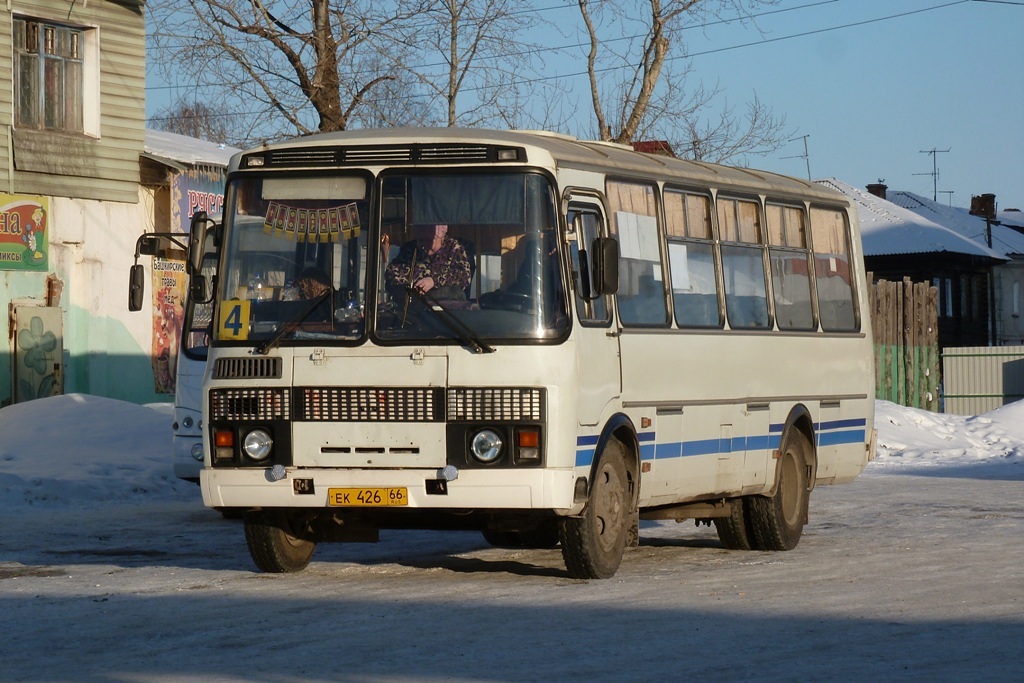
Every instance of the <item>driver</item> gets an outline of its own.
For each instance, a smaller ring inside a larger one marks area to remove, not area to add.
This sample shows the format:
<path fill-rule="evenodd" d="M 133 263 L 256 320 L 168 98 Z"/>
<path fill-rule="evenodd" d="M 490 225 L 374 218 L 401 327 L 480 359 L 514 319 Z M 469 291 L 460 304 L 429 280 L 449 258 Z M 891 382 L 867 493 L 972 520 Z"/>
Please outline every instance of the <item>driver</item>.
<path fill-rule="evenodd" d="M 397 255 L 387 267 L 384 281 L 391 292 L 410 286 L 422 293 L 430 293 L 436 299 L 465 300 L 471 277 L 472 269 L 465 247 L 457 240 L 447 235 L 448 226 L 443 224 L 413 226 L 415 239 L 404 244 Z"/>

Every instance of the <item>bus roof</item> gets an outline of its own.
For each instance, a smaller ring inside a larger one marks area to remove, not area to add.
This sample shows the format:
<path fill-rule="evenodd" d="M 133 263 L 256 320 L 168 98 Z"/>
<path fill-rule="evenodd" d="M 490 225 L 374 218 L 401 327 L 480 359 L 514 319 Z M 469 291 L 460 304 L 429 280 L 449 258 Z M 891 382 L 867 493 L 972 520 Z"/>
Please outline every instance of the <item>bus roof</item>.
<path fill-rule="evenodd" d="M 395 148 L 437 145 L 472 145 L 511 146 L 526 148 L 528 163 L 557 168 L 574 168 L 601 172 L 611 176 L 627 177 L 633 176 L 741 191 L 804 197 L 846 205 L 850 202 L 843 194 L 809 181 L 761 170 L 721 165 L 635 151 L 630 146 L 610 142 L 581 140 L 572 136 L 544 131 L 507 131 L 446 127 L 442 128 L 402 128 L 368 129 L 316 134 L 269 144 L 243 152 L 233 158 L 229 170 L 236 171 L 245 156 L 296 148 L 389 147 L 388 151 L 376 157 L 370 154 L 358 155 L 365 165 L 411 164 L 395 154 Z M 473 162 L 468 156 L 452 155 L 451 163 Z M 309 164 L 309 168 L 324 168 L 324 163 Z M 304 165 L 292 162 L 289 167 L 295 169 Z M 436 157 L 431 165 L 436 165 L 443 159 Z"/>

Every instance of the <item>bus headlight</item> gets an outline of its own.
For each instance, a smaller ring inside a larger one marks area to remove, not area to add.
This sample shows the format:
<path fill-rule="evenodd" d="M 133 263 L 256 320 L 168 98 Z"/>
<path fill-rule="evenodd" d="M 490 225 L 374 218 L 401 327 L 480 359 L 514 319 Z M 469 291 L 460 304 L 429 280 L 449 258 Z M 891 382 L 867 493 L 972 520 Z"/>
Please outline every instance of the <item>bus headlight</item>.
<path fill-rule="evenodd" d="M 471 451 L 474 458 L 483 463 L 491 463 L 496 461 L 502 454 L 503 443 L 501 438 L 495 431 L 488 429 L 483 429 L 476 433 L 471 442 Z"/>
<path fill-rule="evenodd" d="M 264 460 L 270 455 L 273 445 L 273 440 L 270 434 L 264 429 L 254 429 L 247 434 L 243 440 L 242 449 L 245 454 L 253 460 L 258 461 Z"/>
<path fill-rule="evenodd" d="M 204 457 L 203 446 L 201 442 L 192 445 L 190 453 L 192 458 L 198 462 L 202 462 Z"/>

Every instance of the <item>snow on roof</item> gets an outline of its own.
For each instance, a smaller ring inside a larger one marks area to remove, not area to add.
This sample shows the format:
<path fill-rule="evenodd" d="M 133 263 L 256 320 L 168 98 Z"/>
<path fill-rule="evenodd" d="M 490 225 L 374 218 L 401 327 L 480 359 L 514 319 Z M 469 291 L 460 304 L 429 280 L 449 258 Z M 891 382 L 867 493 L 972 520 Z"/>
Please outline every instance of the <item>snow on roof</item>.
<path fill-rule="evenodd" d="M 968 209 L 948 206 L 910 192 L 888 190 L 887 195 L 888 200 L 921 216 L 951 229 L 963 236 L 982 244 L 987 243 L 985 218 L 971 215 Z M 1003 225 L 992 224 L 992 248 L 1005 256 L 1014 255 L 1024 255 L 1024 234 Z M 1014 212 L 999 212 L 1000 221 L 1009 224 Z M 1024 227 L 1024 214 L 1017 213 L 1018 224 Z M 1005 216 L 1008 220 L 1002 221 Z"/>
<path fill-rule="evenodd" d="M 160 160 L 167 160 L 192 165 L 209 165 L 226 167 L 234 154 L 240 151 L 239 149 L 170 132 L 147 129 L 145 133 L 144 146 L 144 153 Z"/>
<path fill-rule="evenodd" d="M 1004 225 L 1012 225 L 1024 229 L 1024 212 L 1016 208 L 1012 208 L 1010 209 L 1002 210 L 997 212 L 997 219 Z"/>
<path fill-rule="evenodd" d="M 840 191 L 856 204 L 865 255 L 870 256 L 935 253 L 943 252 L 984 257 L 1003 261 L 1008 259 L 1004 255 L 947 227 L 891 202 L 854 187 L 834 178 L 815 181 L 820 184 Z"/>

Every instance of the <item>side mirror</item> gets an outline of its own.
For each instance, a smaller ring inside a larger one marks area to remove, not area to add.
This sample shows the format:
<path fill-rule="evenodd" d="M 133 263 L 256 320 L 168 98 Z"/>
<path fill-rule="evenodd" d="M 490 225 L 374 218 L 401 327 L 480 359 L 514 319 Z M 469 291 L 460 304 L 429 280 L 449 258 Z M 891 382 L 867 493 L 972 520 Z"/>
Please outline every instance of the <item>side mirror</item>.
<path fill-rule="evenodd" d="M 188 254 L 188 273 L 191 276 L 200 272 L 205 248 L 206 237 L 208 226 L 212 221 L 208 217 L 207 213 L 203 211 L 197 211 L 192 217 L 190 227 Z"/>
<path fill-rule="evenodd" d="M 142 264 L 135 264 L 130 267 L 129 297 L 128 302 L 129 311 L 136 312 L 142 309 L 145 291 L 145 272 Z"/>
<path fill-rule="evenodd" d="M 143 255 L 156 257 L 161 255 L 161 243 L 160 238 L 153 234 L 144 234 L 137 240 L 137 250 L 139 255 Z"/>
<path fill-rule="evenodd" d="M 611 237 L 599 237 L 594 240 L 592 249 L 594 265 L 594 282 L 597 295 L 614 294 L 618 291 L 619 280 L 618 268 L 619 256 L 619 250 L 617 240 Z"/>

